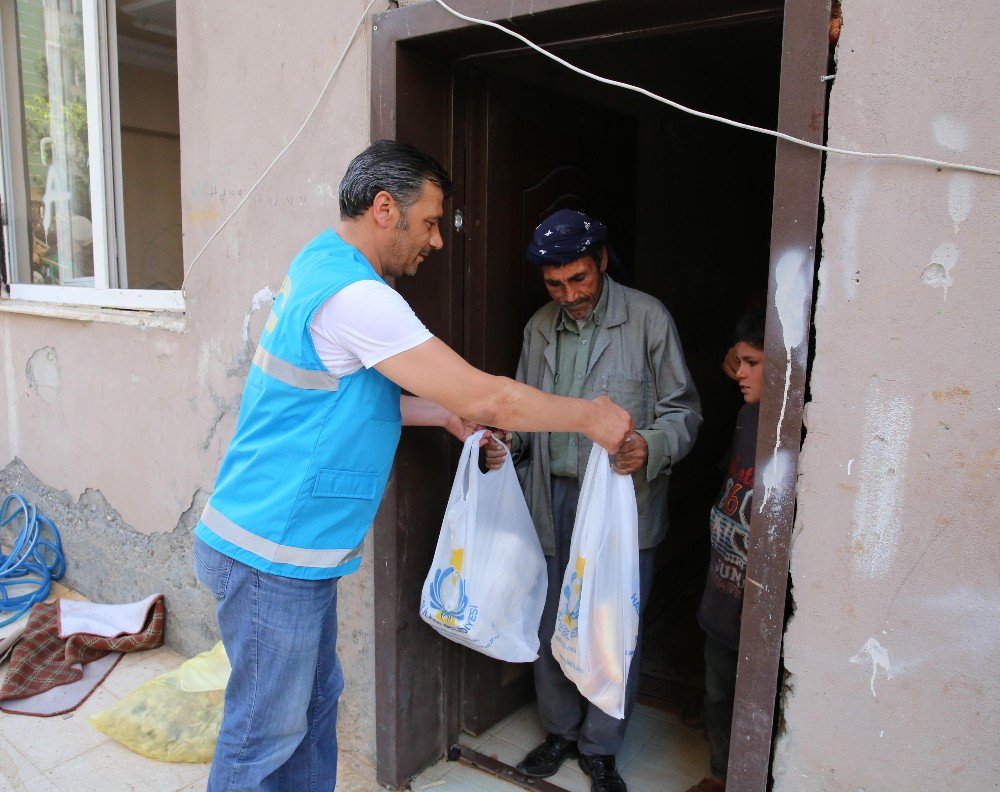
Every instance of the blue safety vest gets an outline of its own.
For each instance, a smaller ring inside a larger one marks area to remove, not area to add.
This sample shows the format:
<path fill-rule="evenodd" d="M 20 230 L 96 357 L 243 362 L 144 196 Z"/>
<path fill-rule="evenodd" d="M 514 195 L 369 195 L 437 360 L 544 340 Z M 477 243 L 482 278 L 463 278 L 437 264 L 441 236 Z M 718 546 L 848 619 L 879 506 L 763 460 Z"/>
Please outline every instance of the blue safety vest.
<path fill-rule="evenodd" d="M 216 550 L 264 572 L 293 578 L 322 579 L 343 576 L 359 568 L 363 540 L 373 519 L 387 483 L 401 428 L 400 388 L 374 369 L 363 369 L 339 379 L 326 369 L 311 340 L 310 325 L 316 311 L 336 292 L 355 281 L 381 279 L 360 252 L 329 230 L 311 241 L 293 260 L 261 337 L 244 390 L 236 431 L 220 468 L 215 490 L 196 528 L 197 535 Z"/>

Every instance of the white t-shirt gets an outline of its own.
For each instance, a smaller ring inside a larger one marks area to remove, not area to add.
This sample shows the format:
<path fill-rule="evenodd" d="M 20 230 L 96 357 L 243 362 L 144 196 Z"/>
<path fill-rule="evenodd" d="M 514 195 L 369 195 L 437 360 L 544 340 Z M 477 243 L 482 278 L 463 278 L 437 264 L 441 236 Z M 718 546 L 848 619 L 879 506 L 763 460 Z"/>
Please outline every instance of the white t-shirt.
<path fill-rule="evenodd" d="M 418 318 L 403 297 L 391 287 L 381 281 L 363 280 L 346 286 L 325 302 L 314 314 L 310 327 L 313 343 L 320 358 L 331 373 L 340 378 L 364 368 L 370 368 L 390 357 L 413 348 L 430 339 L 432 335 Z"/>

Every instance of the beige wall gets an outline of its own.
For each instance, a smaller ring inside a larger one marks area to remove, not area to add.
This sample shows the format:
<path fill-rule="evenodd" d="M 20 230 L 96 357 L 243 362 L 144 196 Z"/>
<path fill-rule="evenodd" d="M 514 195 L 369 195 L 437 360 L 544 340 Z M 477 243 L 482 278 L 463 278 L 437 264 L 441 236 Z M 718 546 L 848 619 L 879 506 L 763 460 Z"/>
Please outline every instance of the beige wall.
<path fill-rule="evenodd" d="M 785 640 L 785 723 L 775 759 L 776 790 L 983 790 L 997 786 L 1000 687 L 1000 551 L 996 489 L 1000 479 L 1000 347 L 996 288 L 1000 246 L 1000 179 L 912 165 L 860 161 L 831 156 L 824 183 L 823 257 L 816 315 L 817 344 L 799 489 L 799 508 L 791 562 L 795 611 Z M 1000 167 L 1000 89 L 996 69 L 1000 8 L 993 0 L 960 0 L 956 3 L 892 0 L 843 0 L 844 25 L 830 107 L 830 142 L 837 146 L 915 154 Z"/>
<path fill-rule="evenodd" d="M 336 189 L 347 161 L 369 141 L 368 56 L 364 37 L 356 43 L 310 126 L 202 257 L 187 284 L 185 332 L 120 325 L 0 314 L 0 357 L 4 384 L 0 388 L 0 468 L 18 456 L 44 484 L 77 498 L 88 489 L 98 490 L 136 531 L 151 534 L 171 531 L 199 491 L 210 491 L 223 452 L 231 436 L 245 373 L 262 325 L 292 255 L 315 234 L 337 222 Z M 359 0 L 297 0 L 277 6 L 264 0 L 236 3 L 177 3 L 184 249 L 186 265 L 301 124 L 318 95 L 365 4 Z M 345 580 L 341 590 L 341 651 L 347 679 L 341 722 L 343 776 L 360 779 L 337 788 L 372 789 L 374 753 L 373 630 L 370 557 L 362 571 Z"/>

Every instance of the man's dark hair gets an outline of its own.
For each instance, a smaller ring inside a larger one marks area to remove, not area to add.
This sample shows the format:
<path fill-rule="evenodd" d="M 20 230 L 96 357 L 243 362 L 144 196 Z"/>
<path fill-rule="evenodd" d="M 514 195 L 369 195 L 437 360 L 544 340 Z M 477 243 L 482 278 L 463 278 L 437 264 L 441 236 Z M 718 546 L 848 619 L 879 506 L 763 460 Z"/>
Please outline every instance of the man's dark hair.
<path fill-rule="evenodd" d="M 764 349 L 765 326 L 765 311 L 761 309 L 754 309 L 742 314 L 735 327 L 732 340 L 733 344 L 744 342 L 760 350 Z"/>
<path fill-rule="evenodd" d="M 452 192 L 453 186 L 450 176 L 443 166 L 434 159 L 407 144 L 389 140 L 378 140 L 354 158 L 348 166 L 339 188 L 340 215 L 343 220 L 361 216 L 373 203 L 375 196 L 381 191 L 386 191 L 399 203 L 404 212 L 420 198 L 425 180 L 437 185 L 446 196 Z"/>

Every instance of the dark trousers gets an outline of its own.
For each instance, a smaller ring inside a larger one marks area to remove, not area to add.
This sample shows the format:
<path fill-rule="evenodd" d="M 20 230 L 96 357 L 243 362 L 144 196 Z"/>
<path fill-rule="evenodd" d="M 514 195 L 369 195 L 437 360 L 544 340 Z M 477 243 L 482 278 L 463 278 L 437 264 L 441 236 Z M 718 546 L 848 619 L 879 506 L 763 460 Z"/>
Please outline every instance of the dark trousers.
<path fill-rule="evenodd" d="M 547 557 L 548 584 L 546 601 L 539 630 L 540 646 L 538 659 L 534 664 L 534 676 L 540 719 L 547 731 L 578 742 L 580 752 L 586 755 L 614 755 L 620 749 L 638 691 L 642 626 L 642 616 L 652 582 L 656 548 L 639 551 L 640 590 L 640 621 L 639 638 L 630 665 L 626 688 L 626 703 L 625 718 L 620 720 L 609 716 L 582 696 L 574 684 L 563 673 L 560 665 L 552 655 L 551 646 L 563 576 L 569 560 L 570 547 L 579 493 L 579 482 L 576 478 L 552 477 L 552 500 L 555 531 L 556 555 Z"/>
<path fill-rule="evenodd" d="M 705 721 L 710 747 L 710 765 L 713 776 L 721 780 L 726 780 L 728 763 L 738 659 L 738 651 L 706 634 L 705 641 L 705 686 L 706 692 L 704 706 Z"/>

